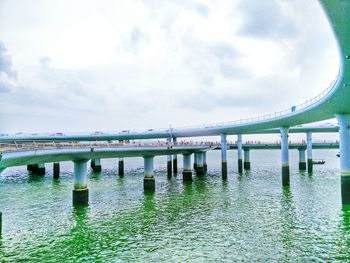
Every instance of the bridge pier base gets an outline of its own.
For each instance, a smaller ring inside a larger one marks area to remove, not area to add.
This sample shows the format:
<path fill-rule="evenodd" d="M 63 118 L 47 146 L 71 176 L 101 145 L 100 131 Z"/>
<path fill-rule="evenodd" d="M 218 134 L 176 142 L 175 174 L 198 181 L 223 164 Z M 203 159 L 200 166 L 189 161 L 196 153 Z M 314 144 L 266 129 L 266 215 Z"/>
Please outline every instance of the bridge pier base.
<path fill-rule="evenodd" d="M 288 137 L 288 128 L 286 127 L 282 127 L 280 128 L 281 138 L 281 149 L 282 169 L 282 185 L 285 186 L 289 186 L 290 184 L 290 175 L 289 160 L 289 156 Z"/>
<path fill-rule="evenodd" d="M 94 164 L 92 168 L 93 172 L 100 172 L 102 171 L 101 160 L 102 159 L 97 158 L 99 159 L 94 159 L 93 165 Z"/>
<path fill-rule="evenodd" d="M 247 147 L 245 150 L 244 148 L 244 169 L 246 170 L 250 170 L 251 166 L 250 161 L 250 151 Z"/>
<path fill-rule="evenodd" d="M 155 192 L 155 185 L 154 166 L 154 157 L 152 156 L 146 156 L 148 157 L 144 157 L 144 191 L 147 192 Z"/>
<path fill-rule="evenodd" d="M 339 123 L 339 136 L 340 158 L 341 181 L 341 187 L 342 205 L 350 205 L 350 114 L 336 114 L 336 117 Z"/>
<path fill-rule="evenodd" d="M 53 177 L 54 179 L 58 179 L 59 178 L 60 170 L 60 163 L 53 163 Z"/>
<path fill-rule="evenodd" d="M 199 152 L 198 154 L 197 152 L 197 165 L 196 174 L 199 176 L 204 175 L 205 172 L 204 171 L 203 153 Z"/>
<path fill-rule="evenodd" d="M 299 170 L 301 171 L 305 171 L 306 169 L 305 153 L 305 149 L 298 149 L 299 153 Z"/>
<path fill-rule="evenodd" d="M 242 136 L 243 135 L 239 134 L 237 136 L 237 140 L 238 156 L 238 172 L 241 173 L 243 172 L 243 167 L 242 163 L 243 165 L 242 156 Z"/>
<path fill-rule="evenodd" d="M 119 158 L 118 165 L 118 175 L 120 176 L 124 176 L 124 160 L 123 158 Z"/>
<path fill-rule="evenodd" d="M 222 166 L 221 164 L 222 170 L 222 175 L 223 179 L 226 179 L 227 177 L 227 145 L 226 134 L 221 134 L 221 152 Z"/>
<path fill-rule="evenodd" d="M 89 192 L 87 186 L 87 160 L 80 160 L 78 161 L 74 161 L 74 179 L 73 200 L 73 206 L 84 206 L 88 205 L 89 199 Z"/>
<path fill-rule="evenodd" d="M 192 177 L 191 162 L 191 154 L 183 154 L 183 181 L 192 181 Z"/>
<path fill-rule="evenodd" d="M 312 173 L 313 171 L 313 165 L 312 148 L 312 134 L 311 132 L 307 132 L 306 136 L 307 138 L 307 167 L 308 173 Z"/>

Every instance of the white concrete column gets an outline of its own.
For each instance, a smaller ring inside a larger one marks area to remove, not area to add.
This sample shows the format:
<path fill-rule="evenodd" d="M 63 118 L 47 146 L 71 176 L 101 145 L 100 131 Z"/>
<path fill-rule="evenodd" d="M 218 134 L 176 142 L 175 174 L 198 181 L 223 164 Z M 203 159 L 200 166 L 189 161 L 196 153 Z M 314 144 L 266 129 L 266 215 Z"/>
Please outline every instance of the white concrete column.
<path fill-rule="evenodd" d="M 307 142 L 307 163 L 308 173 L 312 173 L 313 171 L 313 165 L 312 148 L 312 134 L 311 132 L 307 132 L 306 134 Z"/>
<path fill-rule="evenodd" d="M 78 161 L 74 161 L 74 179 L 73 200 L 73 205 L 86 205 L 88 204 L 89 196 L 87 184 L 88 179 L 87 174 L 87 164 L 88 160 L 76 160 Z"/>
<path fill-rule="evenodd" d="M 173 173 L 176 174 L 177 174 L 178 170 L 177 159 L 177 154 L 173 154 Z M 176 139 L 174 136 L 173 141 L 174 146 L 178 145 L 177 144 L 177 137 Z"/>
<path fill-rule="evenodd" d="M 153 178 L 154 176 L 154 157 L 152 156 L 150 157 L 144 157 L 144 177 L 149 178 Z"/>
<path fill-rule="evenodd" d="M 299 150 L 298 148 L 299 156 L 299 170 L 304 171 L 306 168 L 305 150 L 304 148 L 300 148 Z"/>
<path fill-rule="evenodd" d="M 226 134 L 221 133 L 221 150 L 222 168 L 222 174 L 223 178 L 226 178 L 227 176 L 227 141 Z"/>
<path fill-rule="evenodd" d="M 171 178 L 172 174 L 172 154 L 168 154 L 167 157 L 167 174 L 168 178 Z M 171 146 L 172 141 L 170 137 L 168 138 L 167 139 L 168 147 L 172 147 Z"/>
<path fill-rule="evenodd" d="M 197 163 L 198 153 L 194 153 L 194 159 L 193 157 L 194 161 L 193 164 L 193 168 L 196 172 L 197 167 Z"/>
<path fill-rule="evenodd" d="M 340 160 L 341 180 L 341 189 L 342 203 L 345 205 L 350 205 L 350 114 L 336 114 L 336 117 L 339 123 L 339 133 L 340 155 Z"/>
<path fill-rule="evenodd" d="M 243 151 L 242 144 L 242 136 L 243 135 L 239 134 L 237 136 L 237 142 L 238 158 L 238 172 L 241 173 L 242 173 L 243 169 L 242 164 L 242 149 Z"/>
<path fill-rule="evenodd" d="M 154 156 L 145 156 L 144 159 L 144 190 L 147 191 L 154 192 L 155 190 L 155 185 L 154 166 Z"/>
<path fill-rule="evenodd" d="M 290 177 L 289 158 L 288 132 L 289 128 L 287 127 L 282 127 L 280 128 L 281 138 L 281 149 L 282 169 L 282 185 L 285 186 L 289 186 L 290 184 Z"/>
<path fill-rule="evenodd" d="M 203 175 L 204 173 L 204 154 L 202 152 L 198 152 L 200 153 L 197 153 L 197 167 L 196 171 L 197 175 Z"/>
<path fill-rule="evenodd" d="M 192 177 L 191 162 L 191 154 L 183 154 L 183 180 L 186 181 L 192 181 Z"/>
<path fill-rule="evenodd" d="M 245 148 L 244 151 L 244 169 L 246 170 L 250 170 L 250 152 L 249 148 Z"/>
<path fill-rule="evenodd" d="M 87 161 L 85 160 L 80 160 L 78 161 L 74 161 L 74 189 L 86 189 L 87 187 Z"/>

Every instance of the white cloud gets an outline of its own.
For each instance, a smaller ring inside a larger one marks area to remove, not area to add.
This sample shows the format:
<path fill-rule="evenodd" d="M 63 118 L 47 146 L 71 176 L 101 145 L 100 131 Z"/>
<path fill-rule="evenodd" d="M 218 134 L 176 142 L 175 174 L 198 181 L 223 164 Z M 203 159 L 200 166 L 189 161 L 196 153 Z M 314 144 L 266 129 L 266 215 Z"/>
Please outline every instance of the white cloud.
<path fill-rule="evenodd" d="M 316 2 L 267 0 L 263 1 L 229 0 L 218 1 L 172 1 L 150 0 L 117 1 L 109 0 L 46 1 L 32 0 L 26 1 L 13 0 L 0 2 L 0 28 L 4 45 L 0 46 L 0 89 L 2 110 L 1 131 L 57 131 L 106 130 L 138 128 L 177 126 L 226 121 L 268 113 L 287 108 L 321 92 L 336 74 L 338 61 L 335 42 L 321 8 Z"/>

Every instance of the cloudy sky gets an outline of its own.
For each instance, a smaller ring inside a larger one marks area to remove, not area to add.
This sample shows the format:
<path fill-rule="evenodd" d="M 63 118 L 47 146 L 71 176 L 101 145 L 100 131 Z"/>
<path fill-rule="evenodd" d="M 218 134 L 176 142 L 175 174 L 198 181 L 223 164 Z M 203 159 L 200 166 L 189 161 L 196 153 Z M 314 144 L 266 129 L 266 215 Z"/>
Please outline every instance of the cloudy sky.
<path fill-rule="evenodd" d="M 108 131 L 126 129 L 172 127 L 229 121 L 278 111 L 302 102 L 323 91 L 336 76 L 338 68 L 338 59 L 335 41 L 327 20 L 318 1 L 293 0 L 222 0 L 218 1 L 196 0 L 90 0 L 0 0 L 0 132 L 34 131 Z"/>

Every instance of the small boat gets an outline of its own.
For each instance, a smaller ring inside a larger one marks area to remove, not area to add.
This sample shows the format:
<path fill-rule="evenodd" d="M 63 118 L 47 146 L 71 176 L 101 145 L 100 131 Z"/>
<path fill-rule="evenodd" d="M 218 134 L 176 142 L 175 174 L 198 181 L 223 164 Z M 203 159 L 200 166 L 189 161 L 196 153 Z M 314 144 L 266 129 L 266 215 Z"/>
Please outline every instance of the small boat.
<path fill-rule="evenodd" d="M 313 160 L 313 164 L 317 164 L 315 165 L 321 164 L 325 164 L 325 160 Z"/>

